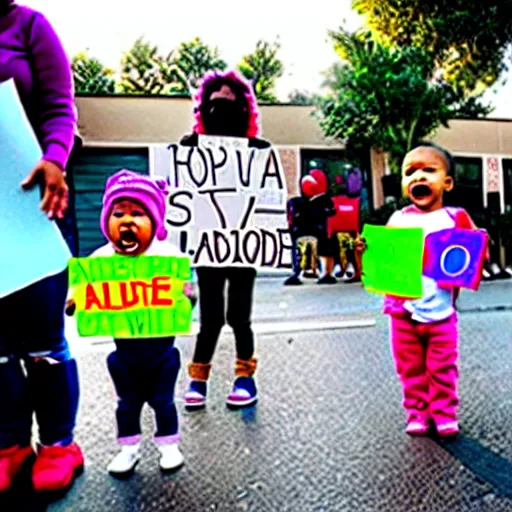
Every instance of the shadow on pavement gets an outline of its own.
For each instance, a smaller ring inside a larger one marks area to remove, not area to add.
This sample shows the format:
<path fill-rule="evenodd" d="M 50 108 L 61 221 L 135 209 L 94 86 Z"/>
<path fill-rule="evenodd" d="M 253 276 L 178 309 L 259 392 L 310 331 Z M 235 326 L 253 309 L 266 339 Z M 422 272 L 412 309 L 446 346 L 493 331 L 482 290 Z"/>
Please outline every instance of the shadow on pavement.
<path fill-rule="evenodd" d="M 506 498 L 512 498 L 512 463 L 506 459 L 493 452 L 475 440 L 459 434 L 456 440 L 451 441 L 436 439 L 439 445 L 444 448 L 447 452 L 458 460 L 477 477 L 491 485 L 497 494 Z"/>
<path fill-rule="evenodd" d="M 5 512 L 45 512 L 51 504 L 64 498 L 72 485 L 61 491 L 53 493 L 36 493 L 33 489 L 31 479 L 32 466 L 34 461 L 34 456 L 31 460 L 25 463 L 21 471 L 16 477 L 10 490 L 7 492 L 0 494 L 0 511 Z"/>

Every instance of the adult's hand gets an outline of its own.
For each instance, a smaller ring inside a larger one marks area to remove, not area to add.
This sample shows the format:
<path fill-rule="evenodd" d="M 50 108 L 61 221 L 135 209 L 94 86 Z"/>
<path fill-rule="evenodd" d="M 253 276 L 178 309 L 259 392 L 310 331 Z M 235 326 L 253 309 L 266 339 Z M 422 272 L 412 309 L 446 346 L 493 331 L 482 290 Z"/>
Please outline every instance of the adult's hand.
<path fill-rule="evenodd" d="M 64 218 L 64 213 L 68 206 L 68 187 L 65 180 L 65 174 L 57 165 L 52 162 L 42 159 L 22 183 L 22 187 L 27 190 L 32 188 L 37 184 L 42 182 L 44 186 L 44 193 L 40 208 L 47 214 L 50 219 L 55 218 Z"/>

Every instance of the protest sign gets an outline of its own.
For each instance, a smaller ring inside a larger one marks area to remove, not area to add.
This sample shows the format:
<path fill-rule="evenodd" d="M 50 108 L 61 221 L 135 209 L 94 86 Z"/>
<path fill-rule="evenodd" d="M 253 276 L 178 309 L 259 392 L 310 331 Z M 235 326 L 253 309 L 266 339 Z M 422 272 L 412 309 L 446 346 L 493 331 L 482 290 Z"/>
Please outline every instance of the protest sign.
<path fill-rule="evenodd" d="M 130 257 L 116 255 L 103 257 L 72 258 L 69 262 L 69 282 L 76 305 L 77 326 L 80 336 L 111 336 L 115 338 L 137 338 L 169 336 L 188 333 L 191 327 L 192 305 L 184 293 L 184 285 L 191 280 L 190 260 L 186 257 L 164 256 L 146 256 Z"/>
<path fill-rule="evenodd" d="M 286 216 L 287 191 L 285 178 L 277 150 L 272 147 L 264 149 L 248 148 L 248 139 L 225 137 L 200 136 L 198 146 L 191 147 L 174 144 L 167 146 L 152 146 L 150 160 L 150 173 L 155 176 L 168 178 L 171 190 L 168 200 L 166 224 L 169 229 L 169 241 L 191 256 L 193 266 L 236 266 L 277 267 L 288 266 L 291 256 L 291 241 L 289 237 Z"/>
<path fill-rule="evenodd" d="M 474 290 L 478 290 L 481 279 L 487 245 L 487 234 L 485 230 L 476 230 L 456 228 L 448 229 L 429 234 L 425 241 L 425 257 L 424 274 L 436 280 L 440 286 L 468 288 Z"/>
<path fill-rule="evenodd" d="M 2 182 L 0 189 L 0 275 L 0 298 L 9 295 L 38 281 L 64 270 L 71 255 L 67 246 L 54 221 L 50 221 L 40 208 L 41 196 L 39 186 L 27 192 L 21 189 L 21 183 L 29 174 L 42 157 L 42 152 L 35 135 L 22 106 L 13 79 L 0 84 L 0 174 Z"/>
<path fill-rule="evenodd" d="M 424 243 L 422 228 L 405 228 L 365 225 L 362 235 L 366 242 L 367 248 L 362 256 L 362 280 L 366 290 L 377 293 L 383 293 L 405 298 L 420 298 L 422 294 L 422 274 Z"/>

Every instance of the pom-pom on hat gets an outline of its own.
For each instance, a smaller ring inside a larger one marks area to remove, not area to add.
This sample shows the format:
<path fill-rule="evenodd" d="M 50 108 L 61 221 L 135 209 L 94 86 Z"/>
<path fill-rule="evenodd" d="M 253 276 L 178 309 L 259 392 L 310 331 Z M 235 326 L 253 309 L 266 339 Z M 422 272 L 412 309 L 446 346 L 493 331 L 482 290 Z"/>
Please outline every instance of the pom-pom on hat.
<path fill-rule="evenodd" d="M 107 181 L 103 198 L 103 204 L 101 213 L 100 224 L 104 236 L 109 240 L 108 231 L 108 218 L 112 210 L 114 202 L 121 200 L 134 200 L 142 204 L 146 209 L 153 222 L 155 231 L 155 235 L 158 240 L 165 240 L 167 236 L 167 231 L 165 227 L 166 197 L 169 193 L 167 183 L 162 179 L 158 179 L 154 180 L 147 176 L 123 169 L 111 176 Z"/>

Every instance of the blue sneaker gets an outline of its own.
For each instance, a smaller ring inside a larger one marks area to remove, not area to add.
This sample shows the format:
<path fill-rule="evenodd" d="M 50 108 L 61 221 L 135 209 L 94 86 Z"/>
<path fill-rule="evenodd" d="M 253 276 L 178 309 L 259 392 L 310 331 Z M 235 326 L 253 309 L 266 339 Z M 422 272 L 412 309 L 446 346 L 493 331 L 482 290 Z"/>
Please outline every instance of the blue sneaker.
<path fill-rule="evenodd" d="M 239 408 L 240 407 L 245 407 L 253 404 L 258 400 L 256 384 L 253 377 L 245 376 L 240 376 L 235 379 L 232 391 L 227 398 L 226 402 L 228 406 Z"/>
<path fill-rule="evenodd" d="M 187 409 L 195 409 L 204 407 L 206 403 L 207 389 L 207 381 L 191 380 L 189 386 L 188 390 L 185 395 L 185 405 Z"/>

